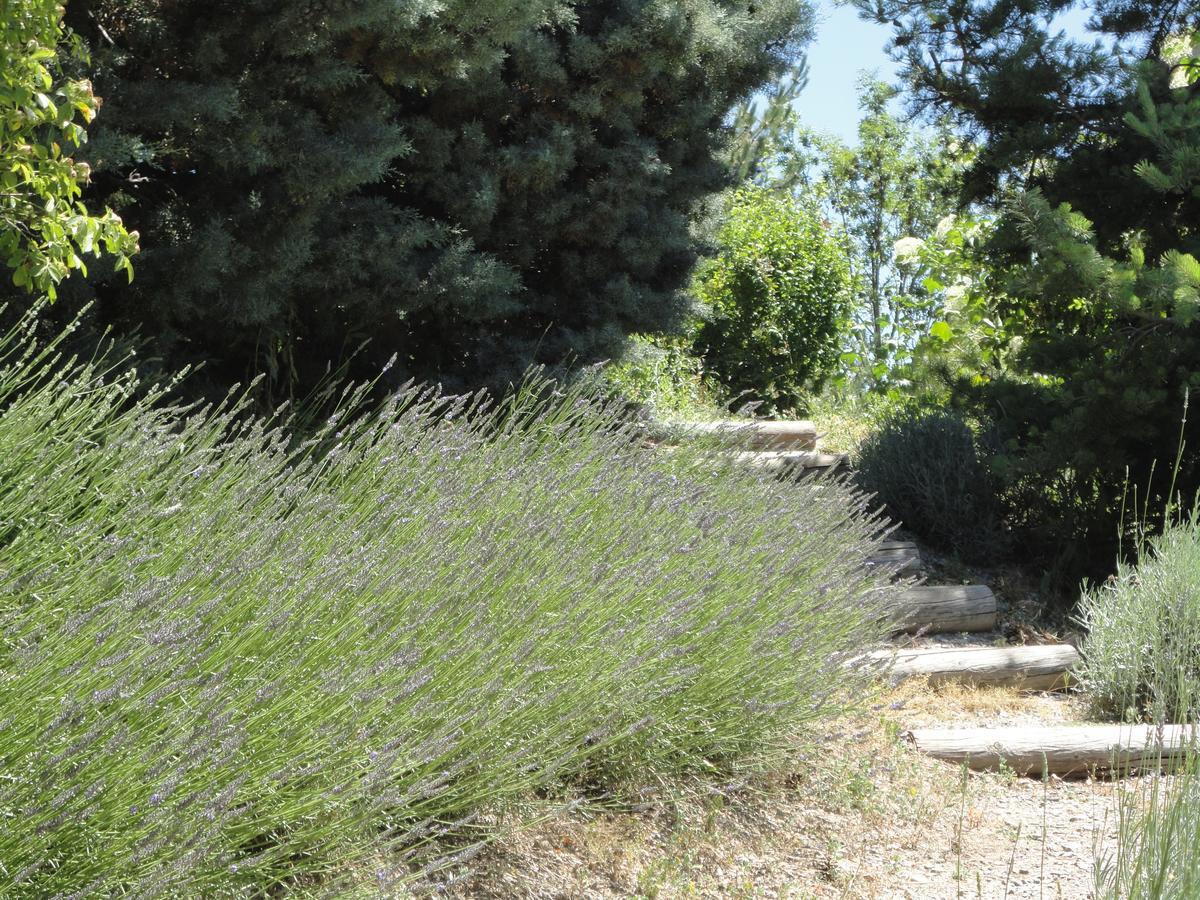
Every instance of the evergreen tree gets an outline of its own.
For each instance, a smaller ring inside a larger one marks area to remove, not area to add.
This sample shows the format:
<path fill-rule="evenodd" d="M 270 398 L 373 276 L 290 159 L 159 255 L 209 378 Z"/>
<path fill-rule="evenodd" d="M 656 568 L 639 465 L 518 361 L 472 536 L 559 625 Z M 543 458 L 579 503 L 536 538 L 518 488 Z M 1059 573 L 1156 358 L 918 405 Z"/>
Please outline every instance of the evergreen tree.
<path fill-rule="evenodd" d="M 980 282 L 995 287 L 990 314 L 1003 323 L 1005 367 L 996 371 L 959 372 L 951 394 L 994 428 L 1010 520 L 1032 558 L 1054 560 L 1065 585 L 1076 586 L 1079 575 L 1106 575 L 1116 555 L 1125 491 L 1153 495 L 1143 510 L 1161 513 L 1166 502 L 1187 393 L 1200 387 L 1200 263 L 1200 86 L 1196 77 L 1200 4 L 1194 1 L 1091 0 L 1089 26 L 1100 38 L 1094 45 L 1072 40 L 1056 30 L 1052 17 L 1074 5 L 1060 0 L 935 0 L 864 2 L 859 9 L 896 26 L 893 48 L 903 58 L 917 108 L 943 111 L 981 138 L 982 148 L 968 185 L 970 196 L 1002 200 L 999 226 L 976 263 L 991 273 Z M 1199 427 L 1193 415 L 1174 487 L 1186 496 L 1200 486 Z"/>
<path fill-rule="evenodd" d="M 211 377 L 226 382 L 266 369 L 276 387 L 308 386 L 368 337 L 367 372 L 396 352 L 396 376 L 442 377 L 459 384 L 508 381 L 532 362 L 588 361 L 619 354 L 626 333 L 671 328 L 687 309 L 681 291 L 695 258 L 694 228 L 700 206 L 724 184 L 722 121 L 731 105 L 787 66 L 806 33 L 811 12 L 797 2 L 710 0 L 363 0 L 75 0 L 68 11 L 74 25 L 93 44 L 96 82 L 110 101 L 90 146 L 96 195 L 117 207 L 143 234 L 144 254 L 133 290 L 93 282 L 106 321 L 149 331 L 172 360 L 206 359 Z"/>
<path fill-rule="evenodd" d="M 808 83 L 809 71 L 806 59 L 802 58 L 797 65 L 774 83 L 763 95 L 749 98 L 740 103 L 734 111 L 731 118 L 732 139 L 729 149 L 730 168 L 735 181 L 778 182 L 778 176 L 770 167 L 779 153 L 790 147 L 799 122 L 795 104 Z"/>
<path fill-rule="evenodd" d="M 1052 202 L 1069 202 L 1095 223 L 1097 240 L 1107 249 L 1118 247 L 1129 228 L 1144 229 L 1151 246 L 1174 247 L 1179 222 L 1196 222 L 1194 199 L 1180 207 L 1178 200 L 1156 192 L 1134 170 L 1134 164 L 1149 155 L 1153 146 L 1124 122 L 1136 84 L 1142 81 L 1156 103 L 1167 103 L 1183 57 L 1171 51 L 1172 44 L 1200 25 L 1199 0 L 892 0 L 851 0 L 863 16 L 893 27 L 892 56 L 903 65 L 901 73 L 915 112 L 948 116 L 963 133 L 979 142 L 980 150 L 964 181 L 968 199 L 1000 200 L 1004 190 L 1017 186 L 1039 189 Z M 1061 28 L 1059 16 L 1080 6 L 1089 12 L 1088 27 L 1093 40 L 1073 39 Z"/>

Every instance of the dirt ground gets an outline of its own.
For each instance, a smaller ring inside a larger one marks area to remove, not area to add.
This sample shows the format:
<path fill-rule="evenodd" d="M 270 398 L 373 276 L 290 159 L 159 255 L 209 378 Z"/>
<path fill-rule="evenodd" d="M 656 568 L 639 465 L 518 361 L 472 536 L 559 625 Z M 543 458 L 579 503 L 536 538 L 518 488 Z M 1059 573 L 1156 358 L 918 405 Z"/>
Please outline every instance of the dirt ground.
<path fill-rule="evenodd" d="M 579 898 L 936 898 L 1083 898 L 1091 896 L 1096 861 L 1115 840 L 1118 791 L 1138 790 L 1136 778 L 1117 785 L 1101 781 L 1018 778 L 1011 774 L 975 774 L 922 757 L 904 740 L 905 729 L 929 725 L 1053 724 L 1077 720 L 1079 710 L 1064 696 L 906 685 L 882 696 L 870 715 L 822 738 L 817 748 L 796 756 L 788 771 L 723 796 L 675 785 L 641 811 L 597 811 L 580 807 L 509 835 L 472 863 L 472 877 L 447 886 L 447 895 L 464 900 Z"/>

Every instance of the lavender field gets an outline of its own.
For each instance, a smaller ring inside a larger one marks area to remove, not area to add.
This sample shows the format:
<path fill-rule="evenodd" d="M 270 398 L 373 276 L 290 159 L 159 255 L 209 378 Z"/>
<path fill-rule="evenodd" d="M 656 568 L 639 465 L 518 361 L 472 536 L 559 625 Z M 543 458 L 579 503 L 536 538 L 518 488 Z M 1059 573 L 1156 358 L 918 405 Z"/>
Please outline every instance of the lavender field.
<path fill-rule="evenodd" d="M 778 749 L 863 696 L 863 682 L 840 664 L 880 631 L 875 605 L 892 589 L 861 566 L 881 525 L 863 499 L 836 482 L 781 483 L 741 472 L 696 451 L 656 454 L 600 398 L 534 378 L 509 401 L 445 396 L 414 386 L 367 410 L 351 390 L 319 428 L 301 431 L 285 414 L 259 419 L 236 400 L 204 409 L 172 406 L 169 387 L 138 385 L 125 358 L 71 359 L 57 342 L 38 344 L 27 321 L 0 342 L 0 755 L 0 892 L 6 896 L 326 894 L 365 873 L 383 890 L 419 883 L 489 839 L 490 815 L 534 791 L 560 788 L 619 797 L 649 779 L 691 771 L 725 778 L 769 763 Z"/>

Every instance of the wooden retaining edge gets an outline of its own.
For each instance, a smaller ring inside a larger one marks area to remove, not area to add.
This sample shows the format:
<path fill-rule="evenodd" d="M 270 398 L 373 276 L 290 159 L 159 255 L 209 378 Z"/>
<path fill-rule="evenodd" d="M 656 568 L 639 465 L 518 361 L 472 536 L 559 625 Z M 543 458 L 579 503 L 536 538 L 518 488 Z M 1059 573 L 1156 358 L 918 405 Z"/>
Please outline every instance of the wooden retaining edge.
<path fill-rule="evenodd" d="M 700 436 L 717 435 L 734 439 L 748 449 L 769 450 L 817 450 L 820 436 L 814 423 L 806 420 L 748 421 L 727 420 L 712 422 L 682 423 L 679 427 L 687 434 Z"/>
<path fill-rule="evenodd" d="M 995 771 L 1003 765 L 1021 775 L 1085 775 L 1095 770 L 1123 774 L 1136 770 L 1169 768 L 1182 762 L 1197 746 L 1198 729 L 1191 725 L 1103 725 L 1099 726 L 1052 726 L 993 728 L 929 728 L 910 731 L 905 736 L 920 751 L 934 758 L 966 766 L 975 771 Z"/>
<path fill-rule="evenodd" d="M 844 454 L 831 454 L 805 450 L 767 451 L 734 451 L 731 456 L 736 462 L 775 473 L 798 473 L 809 470 L 829 470 L 843 465 L 848 462 L 848 456 Z"/>
<path fill-rule="evenodd" d="M 874 652 L 866 657 L 897 683 L 909 678 L 927 678 L 931 684 L 957 683 L 981 686 L 1005 686 L 1032 691 L 1065 689 L 1071 682 L 1070 671 L 1079 661 L 1079 654 L 1070 644 L 1003 647 L 937 648 Z"/>
<path fill-rule="evenodd" d="M 827 454 L 814 451 L 745 451 L 713 450 L 705 449 L 693 454 L 692 458 L 698 465 L 707 460 L 717 460 L 756 469 L 783 476 L 796 476 L 811 472 L 825 472 L 836 468 L 849 461 L 846 454 Z M 682 446 L 667 444 L 649 445 L 659 453 L 677 453 L 685 451 Z"/>
<path fill-rule="evenodd" d="M 918 570 L 921 564 L 921 559 L 919 551 L 915 543 L 906 541 L 889 541 L 879 545 L 876 550 L 866 561 L 869 566 L 882 567 L 892 567 L 894 574 L 909 573 Z"/>
<path fill-rule="evenodd" d="M 997 620 L 997 602 L 991 590 L 981 585 L 962 586 L 925 586 L 910 588 L 903 592 L 893 608 L 889 611 L 896 631 L 914 633 L 984 632 L 994 630 Z"/>

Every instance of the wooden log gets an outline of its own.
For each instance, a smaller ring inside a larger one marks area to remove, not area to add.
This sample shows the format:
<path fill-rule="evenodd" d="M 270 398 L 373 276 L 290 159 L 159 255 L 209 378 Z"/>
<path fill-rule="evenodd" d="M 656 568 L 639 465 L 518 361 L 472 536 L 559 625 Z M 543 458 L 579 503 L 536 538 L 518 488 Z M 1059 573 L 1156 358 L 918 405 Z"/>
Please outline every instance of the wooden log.
<path fill-rule="evenodd" d="M 909 573 L 918 570 L 921 564 L 921 556 L 914 542 L 900 541 L 890 541 L 881 544 L 867 560 L 868 565 L 878 567 L 891 567 L 896 574 Z"/>
<path fill-rule="evenodd" d="M 994 630 L 997 619 L 997 602 L 991 590 L 981 585 L 963 586 L 925 586 L 910 588 L 902 593 L 891 613 L 897 631 L 915 633 L 983 632 Z"/>
<path fill-rule="evenodd" d="M 829 472 L 848 462 L 848 457 L 843 454 L 826 454 L 813 451 L 722 451 L 703 450 L 690 456 L 694 465 L 703 465 L 708 461 L 717 461 L 760 470 L 782 478 L 798 479 L 806 475 Z M 677 445 L 660 445 L 655 448 L 660 453 L 683 453 L 685 448 Z"/>
<path fill-rule="evenodd" d="M 1053 726 L 986 728 L 934 728 L 913 730 L 905 735 L 920 751 L 932 757 L 968 767 L 976 771 L 992 771 L 1004 766 L 1022 775 L 1083 775 L 1093 771 L 1124 773 L 1134 770 L 1155 769 L 1180 763 L 1196 744 L 1197 726 L 1102 725 L 1098 726 Z"/>
<path fill-rule="evenodd" d="M 877 652 L 870 655 L 871 660 L 888 672 L 891 679 L 896 683 L 909 678 L 927 678 L 931 684 L 956 683 L 976 685 L 1007 686 L 1025 690 L 1060 690 L 1070 685 L 1070 669 L 1079 663 L 1079 655 L 1075 648 L 1066 644 L 1004 647 L 935 648 Z"/>
<path fill-rule="evenodd" d="M 804 420 L 784 421 L 746 421 L 728 420 L 724 421 L 697 423 L 688 423 L 682 426 L 687 434 L 700 436 L 713 435 L 725 437 L 748 449 L 767 450 L 817 450 L 819 435 L 813 422 Z"/>
<path fill-rule="evenodd" d="M 735 451 L 733 457 L 738 463 L 780 474 L 799 474 L 809 470 L 828 470 L 836 468 L 846 463 L 849 458 L 844 454 L 830 454 L 813 451 L 791 450 L 787 451 Z"/>

